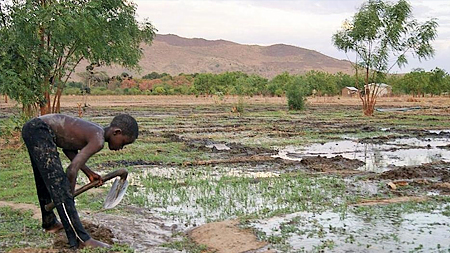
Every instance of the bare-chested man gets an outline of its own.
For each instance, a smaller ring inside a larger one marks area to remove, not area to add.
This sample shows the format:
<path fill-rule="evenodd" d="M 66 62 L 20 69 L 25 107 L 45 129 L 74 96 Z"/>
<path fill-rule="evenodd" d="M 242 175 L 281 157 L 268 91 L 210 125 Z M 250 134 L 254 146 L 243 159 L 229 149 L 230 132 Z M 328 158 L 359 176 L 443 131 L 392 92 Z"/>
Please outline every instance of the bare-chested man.
<path fill-rule="evenodd" d="M 59 114 L 48 114 L 28 121 L 23 127 L 22 136 L 28 149 L 33 169 L 39 202 L 42 214 L 42 227 L 49 232 L 56 232 L 64 227 L 70 246 L 74 248 L 93 247 L 110 247 L 108 244 L 92 239 L 83 227 L 76 210 L 73 195 L 75 188 L 77 174 L 80 169 L 84 172 L 91 182 L 99 179 L 99 186 L 103 183 L 100 176 L 86 166 L 87 160 L 104 147 L 104 142 L 108 142 L 109 150 L 120 150 L 125 145 L 133 143 L 138 136 L 138 126 L 136 120 L 131 115 L 123 114 L 116 116 L 108 127 L 103 128 L 96 124 L 81 119 Z M 71 161 L 65 173 L 61 164 L 57 147 L 62 148 L 63 152 Z M 53 211 L 45 211 L 45 205 L 54 202 L 61 222 L 59 222 Z"/>

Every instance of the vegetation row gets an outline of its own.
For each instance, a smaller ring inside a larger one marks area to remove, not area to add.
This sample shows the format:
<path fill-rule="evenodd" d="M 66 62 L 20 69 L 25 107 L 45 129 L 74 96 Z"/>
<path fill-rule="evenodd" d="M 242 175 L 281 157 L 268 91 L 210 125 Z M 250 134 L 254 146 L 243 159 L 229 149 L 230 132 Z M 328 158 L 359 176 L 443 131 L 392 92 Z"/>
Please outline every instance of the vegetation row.
<path fill-rule="evenodd" d="M 82 82 L 68 82 L 63 94 L 82 94 L 86 92 L 97 95 L 136 95 L 140 94 L 151 95 L 242 95 L 251 96 L 255 95 L 276 96 L 284 96 L 292 90 L 292 86 L 301 87 L 300 92 L 305 95 L 330 96 L 340 95 L 343 88 L 348 87 L 354 87 L 359 88 L 364 87 L 363 77 L 358 78 L 344 73 L 331 74 L 321 71 L 312 70 L 304 74 L 294 75 L 285 72 L 276 76 L 270 80 L 254 74 L 250 75 L 242 72 L 227 72 L 219 74 L 206 73 L 182 74 L 175 76 L 165 73 L 160 74 L 155 72 L 145 75 L 140 78 L 134 78 L 125 72 L 118 76 L 108 77 L 104 72 L 100 72 L 83 75 Z M 379 77 L 373 82 L 380 83 L 385 83 L 391 86 L 393 94 L 418 96 L 433 95 L 444 95 L 450 93 L 450 75 L 444 70 L 437 68 L 431 71 L 427 72 L 422 69 L 417 69 L 403 75 L 392 75 Z"/>

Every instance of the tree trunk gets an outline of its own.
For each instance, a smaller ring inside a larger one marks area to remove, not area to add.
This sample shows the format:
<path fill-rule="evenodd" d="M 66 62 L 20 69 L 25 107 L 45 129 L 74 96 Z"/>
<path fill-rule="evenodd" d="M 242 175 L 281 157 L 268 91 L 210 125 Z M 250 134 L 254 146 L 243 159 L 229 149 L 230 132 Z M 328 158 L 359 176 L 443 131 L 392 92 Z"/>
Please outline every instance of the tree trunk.
<path fill-rule="evenodd" d="M 51 113 L 50 97 L 50 93 L 49 92 L 45 92 L 44 95 L 44 101 L 41 102 L 39 106 L 40 106 L 40 114 L 43 115 Z"/>
<path fill-rule="evenodd" d="M 62 93 L 62 88 L 58 86 L 57 91 L 54 98 L 52 112 L 55 113 L 60 113 L 60 100 Z"/>
<path fill-rule="evenodd" d="M 364 93 L 364 97 L 362 98 L 363 102 L 363 112 L 365 116 L 373 116 L 375 104 L 376 102 L 376 96 L 371 92 L 375 92 L 373 88 L 373 91 L 371 90 L 368 81 L 369 83 L 369 67 L 366 67 L 365 80 Z"/>
<path fill-rule="evenodd" d="M 23 105 L 22 110 L 22 111 L 26 116 L 31 117 L 36 115 L 37 111 L 37 109 L 35 105 Z"/>

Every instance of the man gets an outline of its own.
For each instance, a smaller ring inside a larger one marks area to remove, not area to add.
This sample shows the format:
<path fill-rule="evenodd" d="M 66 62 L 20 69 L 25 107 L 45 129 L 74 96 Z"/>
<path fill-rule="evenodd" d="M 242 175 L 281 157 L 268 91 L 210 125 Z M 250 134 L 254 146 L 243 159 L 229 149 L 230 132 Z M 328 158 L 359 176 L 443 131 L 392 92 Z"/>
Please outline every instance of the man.
<path fill-rule="evenodd" d="M 77 174 L 80 168 L 91 182 L 99 180 L 98 186 L 103 184 L 100 176 L 85 166 L 88 159 L 103 148 L 106 141 L 110 150 L 120 150 L 126 145 L 134 142 L 138 136 L 138 126 L 136 120 L 128 114 L 122 114 L 114 117 L 109 127 L 103 128 L 96 124 L 81 119 L 59 114 L 50 114 L 29 120 L 23 127 L 22 136 L 27 147 L 32 165 L 42 217 L 42 227 L 49 232 L 55 232 L 64 227 L 71 248 L 98 247 L 110 247 L 108 244 L 92 239 L 82 225 L 75 207 L 74 196 Z M 61 148 L 65 155 L 72 160 L 65 173 L 61 164 L 57 147 Z M 45 205 L 53 201 L 61 221 L 60 223 L 53 212 L 45 210 Z"/>

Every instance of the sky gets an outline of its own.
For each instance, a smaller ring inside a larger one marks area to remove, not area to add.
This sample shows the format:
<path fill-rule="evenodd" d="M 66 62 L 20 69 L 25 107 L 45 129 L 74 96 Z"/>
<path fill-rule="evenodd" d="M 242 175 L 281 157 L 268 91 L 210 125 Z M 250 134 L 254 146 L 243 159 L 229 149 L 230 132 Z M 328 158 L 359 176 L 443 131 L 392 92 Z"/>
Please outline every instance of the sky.
<path fill-rule="evenodd" d="M 287 44 L 313 50 L 338 59 L 354 60 L 354 56 L 350 54 L 347 55 L 333 46 L 331 36 L 339 30 L 346 19 L 351 19 L 365 1 L 359 0 L 219 0 L 133 0 L 137 5 L 138 20 L 148 19 L 156 28 L 158 34 L 173 34 L 187 38 L 203 38 L 209 40 L 217 40 L 221 39 L 243 44 L 266 46 L 276 44 Z M 392 73 L 404 73 L 416 68 L 421 68 L 428 71 L 438 67 L 450 73 L 450 0 L 410 0 L 413 18 L 423 22 L 432 18 L 436 18 L 439 25 L 437 29 L 439 35 L 432 43 L 435 50 L 434 58 L 420 62 L 409 54 L 408 58 L 409 64 L 403 68 L 393 68 Z"/>

